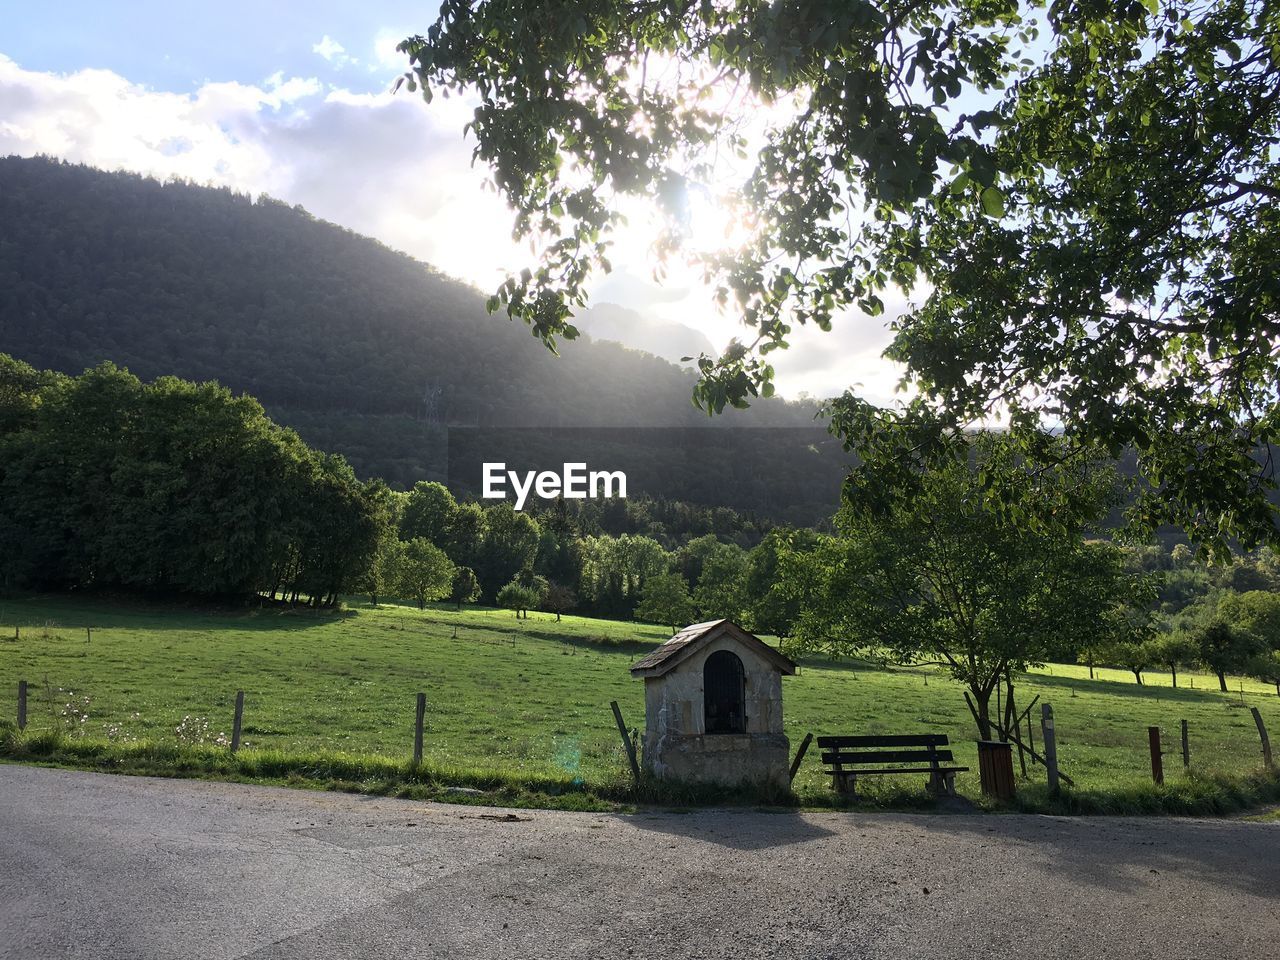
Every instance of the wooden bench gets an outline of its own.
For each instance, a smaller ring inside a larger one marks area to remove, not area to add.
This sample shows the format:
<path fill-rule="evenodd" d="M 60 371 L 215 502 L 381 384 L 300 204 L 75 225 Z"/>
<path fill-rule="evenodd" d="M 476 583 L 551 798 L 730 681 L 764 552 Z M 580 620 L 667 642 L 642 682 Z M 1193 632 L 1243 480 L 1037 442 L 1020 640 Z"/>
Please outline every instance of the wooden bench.
<path fill-rule="evenodd" d="M 947 736 L 943 734 L 918 735 L 840 736 L 819 737 L 817 741 L 823 764 L 828 766 L 834 789 L 844 796 L 855 796 L 857 777 L 923 773 L 929 775 L 928 790 L 935 795 L 955 796 L 953 776 L 970 768 L 953 765 L 954 759 Z"/>

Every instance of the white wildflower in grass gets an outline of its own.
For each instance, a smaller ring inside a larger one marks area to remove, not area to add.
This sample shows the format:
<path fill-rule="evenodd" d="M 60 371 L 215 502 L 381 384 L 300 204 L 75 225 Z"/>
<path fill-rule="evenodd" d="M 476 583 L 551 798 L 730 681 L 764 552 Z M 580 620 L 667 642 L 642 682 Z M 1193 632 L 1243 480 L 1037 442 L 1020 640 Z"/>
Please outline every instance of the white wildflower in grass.
<path fill-rule="evenodd" d="M 184 716 L 182 721 L 175 729 L 175 734 L 179 742 L 188 745 L 199 745 L 210 743 L 219 746 L 230 746 L 230 740 L 225 733 L 212 734 L 208 718 L 188 716 Z"/>
<path fill-rule="evenodd" d="M 66 693 L 68 698 L 55 718 L 64 733 L 77 732 L 82 735 L 86 724 L 90 717 L 91 698 L 87 696 L 75 697 L 74 691 L 58 691 Z"/>

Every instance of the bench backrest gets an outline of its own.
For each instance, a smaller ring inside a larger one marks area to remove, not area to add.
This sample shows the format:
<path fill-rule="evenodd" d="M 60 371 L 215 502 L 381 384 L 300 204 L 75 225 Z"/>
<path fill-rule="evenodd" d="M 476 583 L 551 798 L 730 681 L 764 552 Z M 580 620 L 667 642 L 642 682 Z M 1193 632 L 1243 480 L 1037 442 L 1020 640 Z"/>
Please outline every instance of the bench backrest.
<path fill-rule="evenodd" d="M 937 764 L 953 762 L 953 756 L 947 735 L 941 734 L 918 735 L 844 736 L 818 737 L 817 742 L 822 754 L 822 763 L 833 766 L 884 765 L 919 763 Z"/>

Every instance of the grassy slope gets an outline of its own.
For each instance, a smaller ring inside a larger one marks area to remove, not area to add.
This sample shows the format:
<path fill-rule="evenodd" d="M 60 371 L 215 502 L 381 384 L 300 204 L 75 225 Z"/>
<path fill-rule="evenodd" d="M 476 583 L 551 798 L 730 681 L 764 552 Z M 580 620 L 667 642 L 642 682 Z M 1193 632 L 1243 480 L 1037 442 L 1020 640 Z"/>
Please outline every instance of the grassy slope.
<path fill-rule="evenodd" d="M 668 633 L 660 628 L 572 617 L 558 624 L 547 614 L 519 622 L 506 610 L 354 606 L 342 616 L 273 611 L 227 613 L 66 598 L 33 598 L 0 603 L 0 637 L 10 637 L 13 623 L 22 624 L 21 641 L 0 640 L 1 717 L 12 718 L 17 679 L 31 683 L 30 730 L 54 729 L 65 704 L 90 697 L 84 737 L 94 741 L 118 727 L 117 737 L 174 743 L 174 729 L 185 716 L 208 718 L 211 733 L 229 732 L 235 689 L 246 690 L 245 740 L 247 748 L 289 755 L 343 753 L 406 756 L 411 747 L 414 692 L 424 690 L 429 700 L 425 758 L 433 766 L 473 775 L 501 770 L 520 778 L 583 779 L 589 784 L 619 783 L 625 763 L 608 703 L 617 698 L 630 725 L 643 727 L 642 685 L 628 676 L 627 665 Z M 1019 680 L 1018 694 L 1024 705 L 1037 693 L 1056 708 L 1060 763 L 1083 789 L 1126 793 L 1150 784 L 1145 727 L 1160 724 L 1175 752 L 1179 719 L 1190 721 L 1194 765 L 1201 773 L 1245 774 L 1259 767 L 1260 751 L 1256 728 L 1233 679 L 1231 695 L 1218 693 L 1213 678 L 1194 674 L 1195 689 L 1170 689 L 1168 675 L 1151 673 L 1144 688 L 1120 671 L 1104 670 L 1091 682 L 1084 667 L 1053 665 Z M 945 731 L 957 743 L 958 759 L 976 770 L 957 779 L 962 793 L 978 795 L 973 725 L 957 685 L 932 668 L 885 669 L 811 661 L 784 684 L 786 725 L 794 746 L 805 733 Z M 1244 701 L 1260 708 L 1273 735 L 1280 741 L 1280 700 L 1271 689 L 1243 680 Z M 814 750 L 796 781 L 800 796 L 818 801 L 827 791 Z M 1170 782 L 1183 778 L 1180 757 L 1170 754 L 1165 763 Z M 902 778 L 887 778 L 890 794 L 919 786 Z"/>

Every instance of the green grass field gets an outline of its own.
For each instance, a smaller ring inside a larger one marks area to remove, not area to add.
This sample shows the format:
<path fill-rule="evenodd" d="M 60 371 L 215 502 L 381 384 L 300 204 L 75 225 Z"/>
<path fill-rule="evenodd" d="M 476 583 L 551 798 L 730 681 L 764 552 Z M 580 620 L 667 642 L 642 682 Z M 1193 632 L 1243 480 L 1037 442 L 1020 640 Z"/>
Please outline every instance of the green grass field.
<path fill-rule="evenodd" d="M 415 692 L 427 693 L 425 760 L 437 769 L 508 774 L 519 780 L 582 780 L 589 786 L 624 782 L 625 760 L 608 702 L 618 700 L 629 725 L 643 728 L 642 683 L 629 676 L 628 665 L 669 633 L 659 627 L 539 614 L 518 622 L 509 611 L 352 604 L 340 615 L 280 610 L 233 612 L 63 597 L 37 597 L 0 602 L 0 717 L 13 719 L 18 679 L 29 682 L 29 733 L 72 728 L 71 740 L 176 744 L 179 725 L 208 721 L 208 737 L 230 732 L 235 690 L 246 691 L 245 749 L 303 756 L 346 754 L 407 758 L 411 751 Z M 1149 673 L 1142 688 L 1125 672 L 1101 669 L 1094 680 L 1079 666 L 1051 665 L 1018 679 L 1018 698 L 1024 706 L 1037 694 L 1055 708 L 1061 765 L 1082 790 L 1122 794 L 1150 784 L 1147 725 L 1166 730 L 1166 772 L 1171 785 L 1184 778 L 1177 740 L 1180 719 L 1189 720 L 1193 766 L 1198 773 L 1244 776 L 1262 764 L 1258 734 L 1247 706 L 1256 705 L 1280 742 L 1280 696 L 1260 684 L 1232 679 L 1230 694 L 1218 693 L 1216 679 L 1200 674 L 1181 676 L 1175 691 L 1167 674 Z M 976 769 L 956 780 L 962 794 L 978 797 L 973 724 L 958 685 L 934 668 L 892 668 L 811 660 L 784 682 L 786 728 L 794 748 L 805 734 L 944 732 L 954 741 L 959 761 Z M 822 803 L 830 795 L 814 750 L 794 784 L 803 802 Z M 923 778 L 883 778 L 886 797 L 923 791 Z M 1043 781 L 1042 770 L 1032 767 L 1031 780 Z"/>

